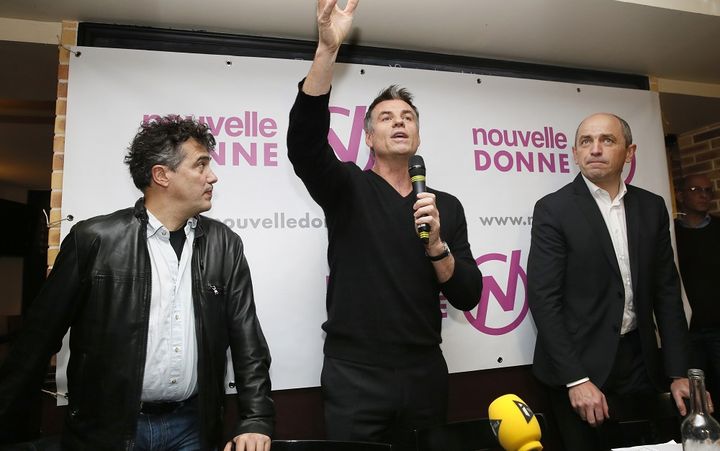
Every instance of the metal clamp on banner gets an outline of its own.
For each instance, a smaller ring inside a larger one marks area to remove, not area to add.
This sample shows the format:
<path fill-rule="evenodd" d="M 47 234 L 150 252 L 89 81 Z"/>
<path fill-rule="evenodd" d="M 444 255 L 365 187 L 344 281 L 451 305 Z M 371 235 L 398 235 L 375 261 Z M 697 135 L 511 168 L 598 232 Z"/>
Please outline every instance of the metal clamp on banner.
<path fill-rule="evenodd" d="M 51 228 L 56 226 L 58 225 L 63 221 L 73 222 L 74 216 L 69 214 L 65 217 L 55 221 L 50 222 L 48 214 L 45 210 L 42 210 L 46 220 L 46 224 L 47 228 Z"/>

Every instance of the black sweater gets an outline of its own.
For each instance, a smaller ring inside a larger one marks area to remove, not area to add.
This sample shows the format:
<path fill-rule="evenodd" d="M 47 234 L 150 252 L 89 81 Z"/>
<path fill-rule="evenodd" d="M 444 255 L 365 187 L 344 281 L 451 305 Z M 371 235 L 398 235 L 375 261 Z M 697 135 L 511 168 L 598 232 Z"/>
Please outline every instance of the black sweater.
<path fill-rule="evenodd" d="M 287 140 L 289 159 L 314 200 L 322 207 L 326 216 L 329 237 L 328 256 L 330 274 L 326 302 L 328 318 L 322 327 L 327 334 L 324 350 L 326 356 L 365 363 L 386 366 L 399 366 L 419 361 L 430 353 L 438 353 L 441 340 L 441 313 L 438 296 L 441 290 L 452 305 L 461 310 L 470 310 L 478 304 L 482 288 L 482 276 L 471 253 L 463 208 L 459 201 L 449 194 L 428 188 L 435 195 L 440 217 L 442 239 L 447 242 L 455 259 L 454 273 L 447 282 L 439 284 L 432 264 L 425 255 L 424 246 L 416 235 L 413 214 L 414 194 L 403 197 L 380 176 L 371 171 L 363 171 L 353 163 L 343 163 L 337 159 L 327 140 L 330 122 L 328 107 L 329 94 L 315 97 L 306 95 L 300 90 L 291 112 Z"/>
<path fill-rule="evenodd" d="M 686 228 L 676 219 L 676 234 L 679 266 L 683 283 L 692 311 L 691 330 L 707 327 L 720 327 L 720 297 L 717 285 L 717 279 L 720 274 L 720 221 L 715 217 L 711 217 L 711 221 L 707 226 L 700 228 Z"/>

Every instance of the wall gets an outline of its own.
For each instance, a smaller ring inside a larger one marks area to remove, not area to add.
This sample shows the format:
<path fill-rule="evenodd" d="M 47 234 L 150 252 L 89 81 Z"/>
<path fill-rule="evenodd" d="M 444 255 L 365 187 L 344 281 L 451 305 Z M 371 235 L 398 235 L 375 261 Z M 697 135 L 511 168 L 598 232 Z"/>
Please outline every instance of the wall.
<path fill-rule="evenodd" d="M 57 58 L 54 46 L 60 31 L 59 23 L 0 18 L 0 59 L 6 64 L 0 72 L 0 135 L 3 139 L 0 151 L 0 198 L 27 205 L 27 215 L 6 216 L 7 210 L 0 211 L 0 216 L 6 224 L 2 231 L 14 231 L 3 236 L 19 244 L 24 241 L 15 236 L 17 232 L 28 231 L 28 240 L 31 231 L 37 243 L 24 255 L 7 255 L 3 244 L 3 252 L 0 256 L 0 284 L 3 288 L 0 297 L 0 362 L 7 349 L 7 334 L 16 330 L 20 326 L 21 314 L 26 296 L 32 294 L 27 285 L 37 280 L 34 262 L 39 249 L 42 254 L 40 276 L 44 275 L 46 239 L 45 234 L 37 234 L 37 215 L 42 216 L 39 205 L 35 202 L 36 194 L 43 189 L 43 181 L 49 180 L 49 152 L 43 152 L 50 149 L 48 130 L 55 98 L 55 77 L 47 69 L 47 62 Z"/>
<path fill-rule="evenodd" d="M 51 268 L 59 251 L 60 239 L 60 223 L 62 216 L 62 189 L 65 141 L 66 110 L 68 86 L 69 62 L 73 54 L 68 48 L 76 44 L 78 22 L 63 21 L 60 39 L 62 45 L 59 50 L 58 83 L 57 90 L 56 115 L 54 132 L 51 189 L 50 208 L 50 222 L 57 224 L 49 229 L 48 240 L 48 254 L 47 258 L 48 266 Z"/>
<path fill-rule="evenodd" d="M 0 40 L 49 44 L 56 44 L 61 31 L 61 24 L 57 22 L 47 22 L 31 20 L 24 20 L 0 17 Z"/>
<path fill-rule="evenodd" d="M 683 134 L 678 137 L 677 146 L 679 150 L 681 172 L 683 176 L 699 174 L 706 174 L 713 181 L 715 191 L 711 209 L 712 214 L 720 214 L 720 123 L 716 123 Z"/>
<path fill-rule="evenodd" d="M 2 299 L 0 303 L 0 337 L 9 332 L 7 321 L 7 316 L 19 315 L 21 310 L 22 296 L 22 288 L 23 258 L 18 256 L 0 256 L 0 284 L 3 288 Z M 9 185 L 0 184 L 0 199 L 8 200 L 24 204 L 27 202 L 27 189 Z M 5 351 L 4 346 L 0 346 L 0 359 L 3 356 Z"/>

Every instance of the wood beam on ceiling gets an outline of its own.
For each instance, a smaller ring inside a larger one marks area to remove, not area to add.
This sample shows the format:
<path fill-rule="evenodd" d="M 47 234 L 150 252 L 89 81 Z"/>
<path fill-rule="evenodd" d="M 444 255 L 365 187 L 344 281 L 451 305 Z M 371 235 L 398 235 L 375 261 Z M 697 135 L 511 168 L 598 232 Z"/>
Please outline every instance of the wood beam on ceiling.
<path fill-rule="evenodd" d="M 53 124 L 55 119 L 55 101 L 38 101 L 7 99 L 0 99 L 0 123 L 15 123 L 38 124 Z"/>

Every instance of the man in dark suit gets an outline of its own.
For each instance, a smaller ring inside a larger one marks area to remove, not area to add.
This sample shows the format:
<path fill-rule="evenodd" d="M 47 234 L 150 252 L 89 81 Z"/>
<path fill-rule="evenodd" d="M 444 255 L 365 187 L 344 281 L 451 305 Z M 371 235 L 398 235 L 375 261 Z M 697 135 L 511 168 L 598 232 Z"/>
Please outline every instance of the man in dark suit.
<path fill-rule="evenodd" d="M 534 209 L 531 247 L 528 264 L 529 303 L 538 332 L 533 365 L 534 374 L 548 387 L 552 405 L 566 448 L 573 451 L 603 449 L 595 427 L 611 416 L 605 395 L 666 391 L 668 384 L 680 412 L 685 415 L 684 397 L 688 397 L 687 362 L 687 324 L 681 302 L 679 281 L 674 262 L 669 230 L 669 216 L 662 197 L 623 183 L 621 175 L 624 164 L 630 162 L 636 150 L 628 123 L 613 114 L 594 114 L 579 124 L 572 154 L 581 172 L 572 183 L 539 200 Z M 662 352 L 657 348 L 656 327 L 661 337 Z"/>

